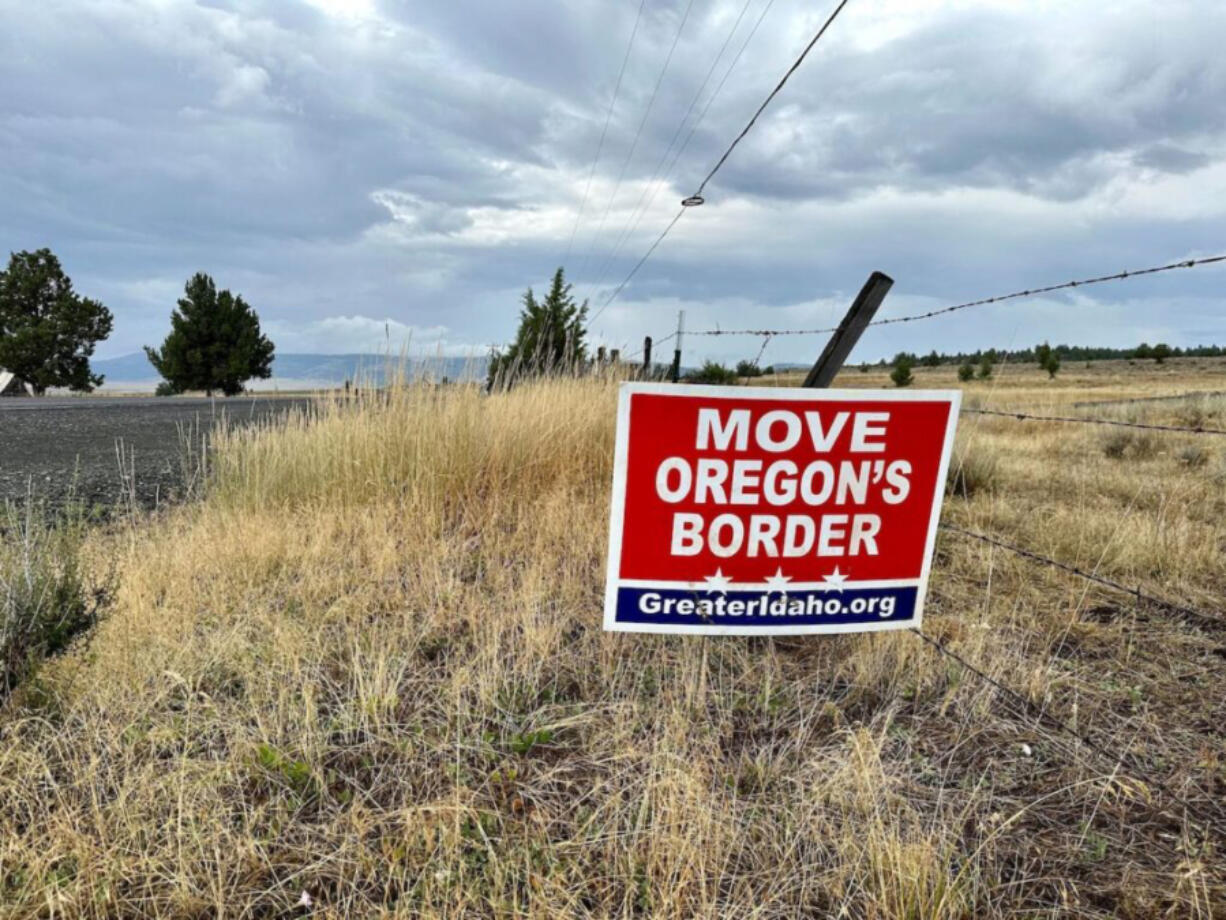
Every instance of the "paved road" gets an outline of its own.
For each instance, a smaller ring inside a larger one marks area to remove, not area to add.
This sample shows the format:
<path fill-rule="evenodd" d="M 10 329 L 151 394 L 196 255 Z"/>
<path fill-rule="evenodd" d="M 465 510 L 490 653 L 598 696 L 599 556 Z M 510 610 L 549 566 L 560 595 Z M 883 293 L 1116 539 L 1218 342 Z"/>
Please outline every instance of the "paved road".
<path fill-rule="evenodd" d="M 231 399 L 128 397 L 30 398 L 0 398 L 0 499 L 23 499 L 29 489 L 58 503 L 71 492 L 88 504 L 113 505 L 121 496 L 123 482 L 119 472 L 118 447 L 121 441 L 130 465 L 135 457 L 137 499 L 145 506 L 173 499 L 181 492 L 183 471 L 180 427 L 209 428 L 222 418 L 240 425 L 286 411 L 290 406 L 307 404 L 304 398 L 260 397 Z"/>

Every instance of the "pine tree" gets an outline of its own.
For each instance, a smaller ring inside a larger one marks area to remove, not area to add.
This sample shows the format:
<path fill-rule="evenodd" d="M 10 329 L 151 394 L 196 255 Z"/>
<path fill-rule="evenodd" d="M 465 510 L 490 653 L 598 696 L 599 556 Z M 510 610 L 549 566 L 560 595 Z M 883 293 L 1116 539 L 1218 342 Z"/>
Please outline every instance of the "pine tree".
<path fill-rule="evenodd" d="M 1060 360 L 1058 355 L 1046 341 L 1035 348 L 1035 356 L 1040 368 L 1049 373 L 1049 378 L 1054 379 L 1060 367 Z"/>
<path fill-rule="evenodd" d="M 904 352 L 896 355 L 894 362 L 894 368 L 890 376 L 897 387 L 905 387 L 910 385 L 913 381 L 912 369 L 915 363 L 914 357 Z"/>
<path fill-rule="evenodd" d="M 213 279 L 204 273 L 197 273 L 185 284 L 185 296 L 179 299 L 171 318 L 172 329 L 159 351 L 147 346 L 145 351 L 150 361 L 169 386 L 163 389 L 173 392 L 203 390 L 210 395 L 216 389 L 228 396 L 240 394 L 246 381 L 252 378 L 266 379 L 271 376 L 274 345 L 261 331 L 257 314 L 241 297 L 227 290 L 217 291 Z"/>
<path fill-rule="evenodd" d="M 588 308 L 587 302 L 578 305 L 571 294 L 572 286 L 565 281 L 564 271 L 560 266 L 553 277 L 549 293 L 538 302 L 531 287 L 523 294 L 519 328 L 513 342 L 505 352 L 493 354 L 490 358 L 488 380 L 490 387 L 507 387 L 522 378 L 575 372 L 587 358 L 584 327 Z"/>
<path fill-rule="evenodd" d="M 0 367 L 29 383 L 36 395 L 42 395 L 50 386 L 88 392 L 103 382 L 103 376 L 92 374 L 89 362 L 97 343 L 109 335 L 113 325 L 112 313 L 99 301 L 77 295 L 58 259 L 48 248 L 12 253 L 7 270 L 0 271 Z"/>

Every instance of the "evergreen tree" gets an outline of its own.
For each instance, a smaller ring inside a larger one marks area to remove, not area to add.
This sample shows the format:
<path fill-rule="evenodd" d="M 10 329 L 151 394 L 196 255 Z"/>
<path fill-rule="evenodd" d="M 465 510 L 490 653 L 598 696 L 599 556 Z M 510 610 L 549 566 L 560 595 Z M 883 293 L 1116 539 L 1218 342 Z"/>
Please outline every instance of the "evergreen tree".
<path fill-rule="evenodd" d="M 36 395 L 42 395 L 50 387 L 67 387 L 75 391 L 90 391 L 103 382 L 103 376 L 92 374 L 89 362 L 97 343 L 109 336 L 113 325 L 112 313 L 99 301 L 78 296 L 57 258 L 48 248 L 11 254 L 7 270 L 0 272 L 0 367 L 29 383 Z"/>
<path fill-rule="evenodd" d="M 1172 351 L 1169 345 L 1162 343 L 1158 343 L 1153 348 L 1151 353 L 1156 363 L 1163 364 L 1166 358 L 1172 355 Z"/>
<path fill-rule="evenodd" d="M 227 290 L 217 291 L 213 279 L 204 273 L 197 273 L 185 284 L 185 296 L 179 299 L 171 317 L 172 329 L 159 350 L 146 346 L 145 351 L 150 361 L 166 382 L 169 391 L 203 390 L 210 395 L 216 389 L 228 396 L 240 394 L 246 381 L 252 378 L 270 378 L 275 345 L 261 333 L 257 313 L 240 297 Z"/>
<path fill-rule="evenodd" d="M 992 357 L 993 351 L 983 355 L 980 361 L 977 375 L 979 379 L 988 379 L 992 377 L 994 361 Z"/>
<path fill-rule="evenodd" d="M 563 268 L 559 267 L 554 275 L 548 295 L 538 302 L 531 287 L 523 294 L 519 328 L 515 339 L 505 352 L 491 355 L 488 380 L 490 386 L 509 386 L 519 378 L 574 372 L 586 360 L 585 327 L 588 303 L 577 304 L 571 294 L 572 285 L 565 281 Z"/>
<path fill-rule="evenodd" d="M 928 367 L 938 367 L 941 363 L 941 358 L 937 351 L 934 348 L 922 361 L 923 366 Z"/>
<path fill-rule="evenodd" d="M 1037 362 L 1041 368 L 1049 373 L 1049 378 L 1054 379 L 1060 367 L 1060 360 L 1058 355 L 1046 341 L 1035 348 L 1035 355 Z"/>
<path fill-rule="evenodd" d="M 975 371 L 973 365 L 968 362 L 966 362 L 959 367 L 958 374 L 959 380 L 963 382 L 969 382 L 974 376 Z"/>
<path fill-rule="evenodd" d="M 912 369 L 915 362 L 913 357 L 905 352 L 898 354 L 895 358 L 893 371 L 891 373 L 891 379 L 897 387 L 905 387 L 910 385 L 913 381 Z"/>

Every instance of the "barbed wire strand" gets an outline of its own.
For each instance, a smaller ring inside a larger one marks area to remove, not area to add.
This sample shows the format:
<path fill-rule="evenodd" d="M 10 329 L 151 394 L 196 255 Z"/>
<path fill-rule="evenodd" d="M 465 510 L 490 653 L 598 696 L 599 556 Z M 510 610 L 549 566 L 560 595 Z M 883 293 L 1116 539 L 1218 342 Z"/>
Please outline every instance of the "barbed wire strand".
<path fill-rule="evenodd" d="M 1138 397 L 1108 400 L 1079 401 L 1071 404 L 1072 408 L 1088 408 L 1093 407 L 1126 405 L 1142 403 L 1164 402 L 1186 400 L 1195 398 L 1216 397 L 1226 396 L 1226 391 L 1213 390 L 1211 391 L 1192 391 L 1171 395 L 1151 397 Z"/>
<path fill-rule="evenodd" d="M 1218 630 L 1226 628 L 1226 617 L 1216 616 L 1205 611 L 1178 603 L 1146 593 L 1139 586 L 1130 587 L 1121 583 L 1007 542 L 996 537 L 980 533 L 942 521 L 940 528 L 1007 551 L 1033 562 L 1057 569 L 1132 597 L 1140 604 L 1152 606 L 1195 621 L 1201 625 Z"/>
<path fill-rule="evenodd" d="M 1046 709 L 992 676 L 933 636 L 915 628 L 908 630 L 918 636 L 942 655 L 956 662 L 965 670 L 1018 704 L 1040 724 L 1044 722 L 1074 739 L 1118 769 L 1124 758 L 1113 753 Z M 1226 831 L 1216 818 L 1177 793 L 1164 781 L 1150 774 L 1147 781 L 1200 822 L 1206 832 L 1226 838 Z M 1133 772 L 1145 772 L 1136 770 L 1130 766 Z"/>
<path fill-rule="evenodd" d="M 876 326 L 918 321 L 965 309 L 1048 293 L 1060 290 L 1086 286 L 1176 270 L 1226 262 L 1226 254 L 1208 257 L 1184 260 L 1154 267 L 1120 272 L 1115 274 L 1076 280 L 971 301 L 912 315 L 875 320 L 867 325 Z M 838 326 L 815 329 L 732 329 L 693 330 L 686 334 L 711 336 L 732 335 L 756 336 L 767 335 L 805 335 L 828 334 L 835 332 Z"/>
<path fill-rule="evenodd" d="M 659 338 L 653 338 L 652 343 L 653 349 L 657 346 L 661 345 L 676 338 L 677 333 L 675 331 Z M 628 361 L 644 354 L 644 349 L 640 347 L 636 351 L 624 353 L 624 360 Z"/>
<path fill-rule="evenodd" d="M 1026 421 L 1038 421 L 1103 425 L 1148 430 L 1194 434 L 1226 435 L 1226 429 L 1206 428 L 1202 426 L 1191 427 L 1163 425 L 1094 418 L 1036 415 L 1026 413 L 974 408 L 962 408 L 961 413 L 968 414 L 994 416 Z"/>

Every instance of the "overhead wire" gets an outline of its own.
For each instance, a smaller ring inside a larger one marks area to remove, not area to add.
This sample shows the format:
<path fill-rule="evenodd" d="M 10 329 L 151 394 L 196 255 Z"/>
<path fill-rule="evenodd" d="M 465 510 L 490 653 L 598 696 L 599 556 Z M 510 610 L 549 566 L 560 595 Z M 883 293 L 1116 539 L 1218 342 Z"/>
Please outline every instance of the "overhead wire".
<path fill-rule="evenodd" d="M 589 321 L 589 324 L 595 321 L 616 298 L 672 229 L 688 209 L 682 206 L 673 218 L 651 245 L 635 264 L 628 274 L 599 308 Z"/>
<path fill-rule="evenodd" d="M 752 128 L 762 113 L 779 93 L 819 40 L 825 35 L 829 28 L 850 0 L 842 0 L 824 22 L 779 82 L 758 108 L 745 126 L 702 181 L 694 194 L 686 200 L 701 199 L 701 193 L 707 184 L 725 163 L 731 153 Z M 635 265 L 627 276 L 599 308 L 593 318 L 600 315 L 616 298 L 649 256 L 658 246 L 676 224 L 681 216 L 679 212 L 651 245 L 647 252 Z M 683 205 L 681 214 L 688 208 Z"/>
<path fill-rule="evenodd" d="M 562 264 L 565 265 L 569 261 L 580 222 L 584 213 L 595 171 L 603 149 L 611 119 L 620 90 L 645 6 L 647 0 L 640 0 L 638 10 L 617 78 L 593 161 L 586 181 L 583 198 L 575 219 L 565 255 Z"/>
<path fill-rule="evenodd" d="M 643 215 L 650 205 L 658 191 L 657 181 L 684 128 L 707 87 L 753 0 L 746 0 L 741 9 L 698 89 L 691 100 L 683 117 L 679 122 L 651 177 L 645 185 L 638 201 L 619 235 L 613 249 L 597 272 L 597 280 L 593 286 L 597 290 L 606 276 L 608 269 L 629 237 L 637 227 Z M 665 183 L 678 158 L 674 157 L 664 178 Z M 768 0 L 768 5 L 774 0 Z"/>
<path fill-rule="evenodd" d="M 692 197 L 700 197 L 707 184 L 722 167 L 730 155 L 740 142 L 750 131 L 762 113 L 784 87 L 794 72 L 798 69 L 812 49 L 824 35 L 846 6 L 849 0 L 842 0 L 815 34 L 796 60 L 756 111 L 749 121 L 702 181 Z"/>
<path fill-rule="evenodd" d="M 704 120 L 711 106 L 722 90 L 728 79 L 761 25 L 766 15 L 776 0 L 767 0 L 753 27 L 745 38 L 717 86 L 708 99 L 681 145 L 674 154 L 665 172 L 662 182 L 653 189 L 645 206 L 640 210 L 633 223 L 625 235 L 626 241 L 636 231 L 643 218 L 649 210 L 660 190 L 666 186 L 680 158 Z M 619 241 L 618 250 L 624 243 Z M 602 276 L 596 287 L 604 280 Z"/>
<path fill-rule="evenodd" d="M 609 199 L 597 229 L 593 235 L 590 249 L 582 264 L 580 273 L 591 260 L 612 207 L 650 115 L 661 86 L 672 60 L 681 36 L 692 9 L 694 0 L 689 0 L 644 112 Z"/>

